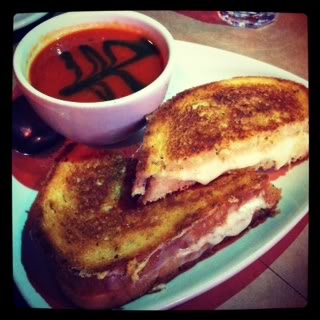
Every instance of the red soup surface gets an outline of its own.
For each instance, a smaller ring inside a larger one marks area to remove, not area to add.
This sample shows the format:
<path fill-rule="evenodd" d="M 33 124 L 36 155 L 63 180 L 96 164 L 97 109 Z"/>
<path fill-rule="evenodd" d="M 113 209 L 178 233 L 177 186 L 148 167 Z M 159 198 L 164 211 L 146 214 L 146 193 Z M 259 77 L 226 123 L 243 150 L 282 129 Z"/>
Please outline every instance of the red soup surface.
<path fill-rule="evenodd" d="M 80 102 L 99 102 L 123 97 L 140 90 L 152 82 L 160 75 L 164 68 L 164 64 L 159 49 L 144 35 L 142 31 L 137 29 L 110 25 L 96 28 L 79 30 L 64 36 L 45 47 L 35 58 L 30 67 L 29 78 L 32 85 L 41 92 L 58 99 Z"/>

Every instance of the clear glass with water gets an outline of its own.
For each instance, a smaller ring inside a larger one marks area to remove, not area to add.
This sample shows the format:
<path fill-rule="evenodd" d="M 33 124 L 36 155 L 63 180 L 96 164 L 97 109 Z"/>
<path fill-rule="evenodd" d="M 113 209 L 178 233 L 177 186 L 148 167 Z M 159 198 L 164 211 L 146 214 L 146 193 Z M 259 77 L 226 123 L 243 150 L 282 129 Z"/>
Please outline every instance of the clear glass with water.
<path fill-rule="evenodd" d="M 240 11 L 218 11 L 218 14 L 221 19 L 231 26 L 247 28 L 254 28 L 254 29 L 266 26 L 275 21 L 278 14 L 275 12 L 260 12 Z"/>

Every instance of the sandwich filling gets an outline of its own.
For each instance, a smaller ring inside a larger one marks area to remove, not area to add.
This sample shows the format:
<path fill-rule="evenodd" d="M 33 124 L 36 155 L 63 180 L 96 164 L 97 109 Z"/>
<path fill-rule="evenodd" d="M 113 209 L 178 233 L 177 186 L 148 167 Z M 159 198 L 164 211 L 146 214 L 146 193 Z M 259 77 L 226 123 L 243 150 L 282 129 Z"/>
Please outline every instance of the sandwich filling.
<path fill-rule="evenodd" d="M 309 147 L 309 135 L 307 129 L 307 122 L 300 126 L 286 126 L 274 133 L 255 136 L 244 141 L 239 141 L 230 144 L 228 148 L 219 150 L 219 153 L 215 150 L 206 153 L 200 158 L 192 158 L 176 162 L 171 164 L 151 177 L 137 179 L 133 190 L 133 195 L 138 194 L 145 195 L 142 202 L 154 201 L 164 197 L 171 192 L 184 189 L 185 187 L 197 182 L 205 185 L 227 171 L 249 167 L 268 169 L 273 167 L 277 169 L 307 155 Z"/>
<path fill-rule="evenodd" d="M 231 209 L 229 212 L 225 223 L 214 228 L 212 232 L 202 237 L 198 241 L 187 248 L 179 250 L 178 256 L 184 256 L 197 251 L 202 248 L 206 244 L 215 245 L 219 243 L 227 237 L 237 236 L 239 234 L 249 226 L 252 220 L 254 213 L 259 210 L 268 208 L 263 196 L 256 197 L 250 200 L 239 208 L 235 210 Z"/>

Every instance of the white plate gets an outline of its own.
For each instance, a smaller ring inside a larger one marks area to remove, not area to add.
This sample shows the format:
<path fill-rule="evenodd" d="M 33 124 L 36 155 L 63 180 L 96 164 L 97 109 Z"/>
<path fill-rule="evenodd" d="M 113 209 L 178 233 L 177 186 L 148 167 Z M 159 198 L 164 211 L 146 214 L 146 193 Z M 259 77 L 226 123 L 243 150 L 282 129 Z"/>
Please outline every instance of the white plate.
<path fill-rule="evenodd" d="M 283 237 L 298 223 L 308 210 L 309 182 L 309 161 L 306 160 L 290 169 L 287 173 L 276 180 L 274 184 L 282 189 L 282 198 L 279 205 L 281 214 L 269 219 L 263 224 L 251 230 L 244 236 L 230 245 L 180 275 L 168 283 L 165 289 L 160 292 L 146 295 L 124 306 L 124 309 L 144 310 L 166 309 L 172 307 L 204 292 L 226 280 L 256 260 Z M 216 80 L 229 78 L 235 76 L 242 76 L 251 75 L 280 77 L 293 80 L 308 86 L 307 81 L 293 74 L 273 66 L 247 57 L 222 50 L 186 42 L 176 41 L 176 67 L 167 98 L 187 88 Z M 48 304 L 35 290 L 29 281 L 21 260 L 21 245 L 22 233 L 27 217 L 27 213 L 37 193 L 21 184 L 12 176 L 13 214 L 13 273 L 16 283 L 27 302 L 33 307 L 49 308 Z"/>
<path fill-rule="evenodd" d="M 19 13 L 14 16 L 13 30 L 15 31 L 32 23 L 40 19 L 48 13 L 49 12 L 40 12 L 38 13 Z"/>

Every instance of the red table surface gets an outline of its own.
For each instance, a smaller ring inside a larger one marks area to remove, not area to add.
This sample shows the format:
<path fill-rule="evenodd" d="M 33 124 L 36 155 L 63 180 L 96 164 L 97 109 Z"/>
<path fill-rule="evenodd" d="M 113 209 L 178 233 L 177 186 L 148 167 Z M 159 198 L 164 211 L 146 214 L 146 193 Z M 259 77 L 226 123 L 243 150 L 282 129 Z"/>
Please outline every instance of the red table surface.
<path fill-rule="evenodd" d="M 208 11 L 210 10 L 204 11 L 185 11 L 181 10 L 179 11 L 175 11 L 178 13 L 189 17 L 203 22 L 217 24 L 227 25 L 223 20 L 222 21 L 218 15 L 217 11 Z"/>

